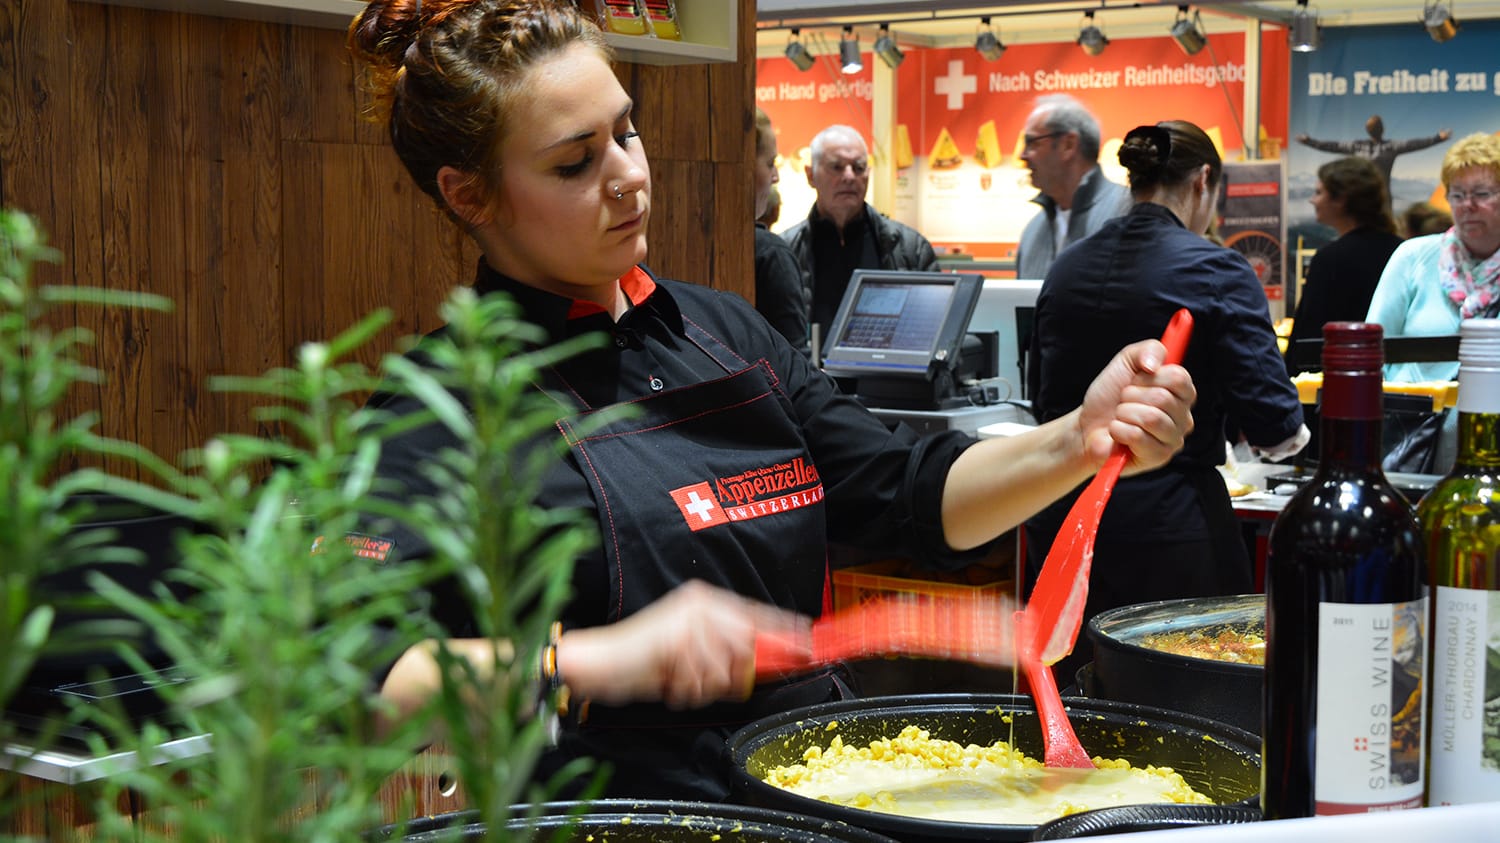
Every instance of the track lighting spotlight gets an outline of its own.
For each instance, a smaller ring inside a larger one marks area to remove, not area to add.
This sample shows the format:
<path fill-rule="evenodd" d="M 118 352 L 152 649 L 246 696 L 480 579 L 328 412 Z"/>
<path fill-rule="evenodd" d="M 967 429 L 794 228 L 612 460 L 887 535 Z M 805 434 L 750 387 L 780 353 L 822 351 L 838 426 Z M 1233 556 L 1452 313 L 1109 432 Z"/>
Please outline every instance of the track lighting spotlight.
<path fill-rule="evenodd" d="M 1423 24 L 1434 41 L 1440 43 L 1448 41 L 1456 35 L 1459 29 L 1459 23 L 1453 16 L 1451 8 L 1451 0 L 1447 8 L 1438 0 L 1432 0 L 1425 7 L 1423 15 Z"/>
<path fill-rule="evenodd" d="M 790 33 L 789 41 L 785 49 L 785 56 L 790 61 L 801 71 L 805 72 L 813 66 L 815 59 L 800 41 L 800 30 L 793 28 Z"/>
<path fill-rule="evenodd" d="M 1289 37 L 1290 49 L 1295 52 L 1312 52 L 1319 48 L 1321 41 L 1319 21 L 1315 12 L 1309 10 L 1307 6 L 1308 0 L 1297 0 L 1297 7 L 1294 11 L 1290 24 Z"/>
<path fill-rule="evenodd" d="M 1176 19 L 1170 30 L 1170 35 L 1182 50 L 1189 56 L 1197 54 L 1206 44 L 1206 37 L 1201 28 L 1200 22 L 1196 14 L 1190 18 L 1187 5 L 1179 5 Z"/>
<path fill-rule="evenodd" d="M 844 26 L 839 48 L 841 62 L 841 69 L 844 74 L 855 74 L 864 69 L 860 55 L 858 40 L 853 31 L 852 26 Z"/>
<path fill-rule="evenodd" d="M 989 61 L 995 61 L 1002 57 L 1005 48 L 999 39 L 998 34 L 991 25 L 991 18 L 982 16 L 976 40 L 975 48 L 983 58 Z"/>
<path fill-rule="evenodd" d="M 881 24 L 878 37 L 873 46 L 873 52 L 882 59 L 885 64 L 892 69 L 898 67 L 904 59 L 904 55 L 892 38 L 887 24 Z"/>
<path fill-rule="evenodd" d="M 1094 12 L 1092 10 L 1084 12 L 1084 20 L 1076 43 L 1090 56 L 1097 56 L 1102 53 L 1105 48 L 1109 43 L 1108 39 L 1094 22 Z"/>

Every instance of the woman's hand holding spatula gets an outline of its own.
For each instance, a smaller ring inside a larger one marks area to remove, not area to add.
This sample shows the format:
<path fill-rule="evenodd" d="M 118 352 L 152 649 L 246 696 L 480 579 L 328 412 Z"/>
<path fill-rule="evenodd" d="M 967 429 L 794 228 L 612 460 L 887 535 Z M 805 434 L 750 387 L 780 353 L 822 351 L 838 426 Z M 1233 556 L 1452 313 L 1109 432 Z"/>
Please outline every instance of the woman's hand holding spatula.
<path fill-rule="evenodd" d="M 1051 546 L 1027 607 L 1017 614 L 1019 662 L 1029 681 L 1042 721 L 1047 766 L 1093 766 L 1089 756 L 1080 746 L 1070 725 L 1049 666 L 1071 651 L 1080 629 L 1087 593 L 1094 543 L 1103 509 L 1131 454 L 1125 445 L 1116 442 L 1106 463 L 1075 502 Z M 1185 308 L 1174 314 L 1161 340 L 1167 351 L 1163 364 L 1180 363 L 1192 329 L 1192 317 Z"/>

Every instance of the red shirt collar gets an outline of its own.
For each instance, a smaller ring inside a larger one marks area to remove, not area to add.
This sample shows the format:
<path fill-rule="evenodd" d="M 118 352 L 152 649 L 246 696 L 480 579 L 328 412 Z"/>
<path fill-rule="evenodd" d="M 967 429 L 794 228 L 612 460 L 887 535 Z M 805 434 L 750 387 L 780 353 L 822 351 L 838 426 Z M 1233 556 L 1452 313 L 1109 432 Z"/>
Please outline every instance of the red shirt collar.
<path fill-rule="evenodd" d="M 635 266 L 616 281 L 634 306 L 639 306 L 657 289 L 654 281 L 648 273 L 639 266 Z M 605 312 L 604 308 L 593 302 L 574 299 L 567 315 L 570 320 Z"/>

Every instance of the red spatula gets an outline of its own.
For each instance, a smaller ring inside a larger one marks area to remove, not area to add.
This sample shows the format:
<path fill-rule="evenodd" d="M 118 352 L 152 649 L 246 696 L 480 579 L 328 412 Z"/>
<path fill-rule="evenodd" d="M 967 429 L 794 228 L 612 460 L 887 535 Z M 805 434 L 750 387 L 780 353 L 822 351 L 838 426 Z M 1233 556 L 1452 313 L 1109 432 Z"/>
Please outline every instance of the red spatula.
<path fill-rule="evenodd" d="M 1027 608 L 1016 613 L 1017 658 L 1031 688 L 1043 726 L 1045 764 L 1050 767 L 1091 767 L 1093 762 L 1079 743 L 1065 712 L 1050 666 L 1072 651 L 1080 628 L 1087 594 L 1094 544 L 1102 512 L 1129 456 L 1127 449 L 1117 444 L 1106 462 L 1072 506 L 1047 555 Z M 1192 316 L 1186 308 L 1175 312 L 1161 339 L 1166 348 L 1164 363 L 1180 363 L 1192 329 Z"/>
<path fill-rule="evenodd" d="M 916 595 L 909 597 L 881 597 L 829 614 L 814 622 L 809 632 L 798 635 L 779 635 L 763 632 L 756 638 L 756 677 L 762 679 L 805 672 L 835 662 L 880 656 L 905 655 L 948 659 L 999 666 L 1011 664 L 1015 650 L 1014 633 L 1015 601 L 1003 595 L 979 594 L 970 596 Z"/>

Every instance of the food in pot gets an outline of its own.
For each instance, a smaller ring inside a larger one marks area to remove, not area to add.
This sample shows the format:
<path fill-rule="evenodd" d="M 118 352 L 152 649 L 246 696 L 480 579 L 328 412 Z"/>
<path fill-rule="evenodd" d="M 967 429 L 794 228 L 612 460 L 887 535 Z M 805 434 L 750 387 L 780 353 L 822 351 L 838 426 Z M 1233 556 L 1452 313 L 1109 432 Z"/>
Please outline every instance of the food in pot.
<path fill-rule="evenodd" d="M 1227 627 L 1214 630 L 1199 630 L 1153 633 L 1142 636 L 1138 643 L 1145 648 L 1187 657 L 1245 664 L 1264 665 L 1265 655 L 1265 638 L 1263 630 L 1247 629 L 1235 629 Z"/>
<path fill-rule="evenodd" d="M 847 745 L 836 735 L 826 749 L 815 746 L 805 751 L 802 763 L 775 767 L 764 774 L 764 782 L 800 795 L 845 806 L 919 818 L 972 823 L 1033 825 L 1073 813 L 1114 805 L 1169 802 L 1211 804 L 1211 800 L 1194 790 L 1176 771 L 1166 767 L 1134 767 L 1127 760 L 1093 759 L 1098 769 L 1048 768 L 1001 740 L 987 746 L 967 745 L 931 737 L 928 731 L 909 724 L 895 737 L 878 739 L 863 747 Z"/>

